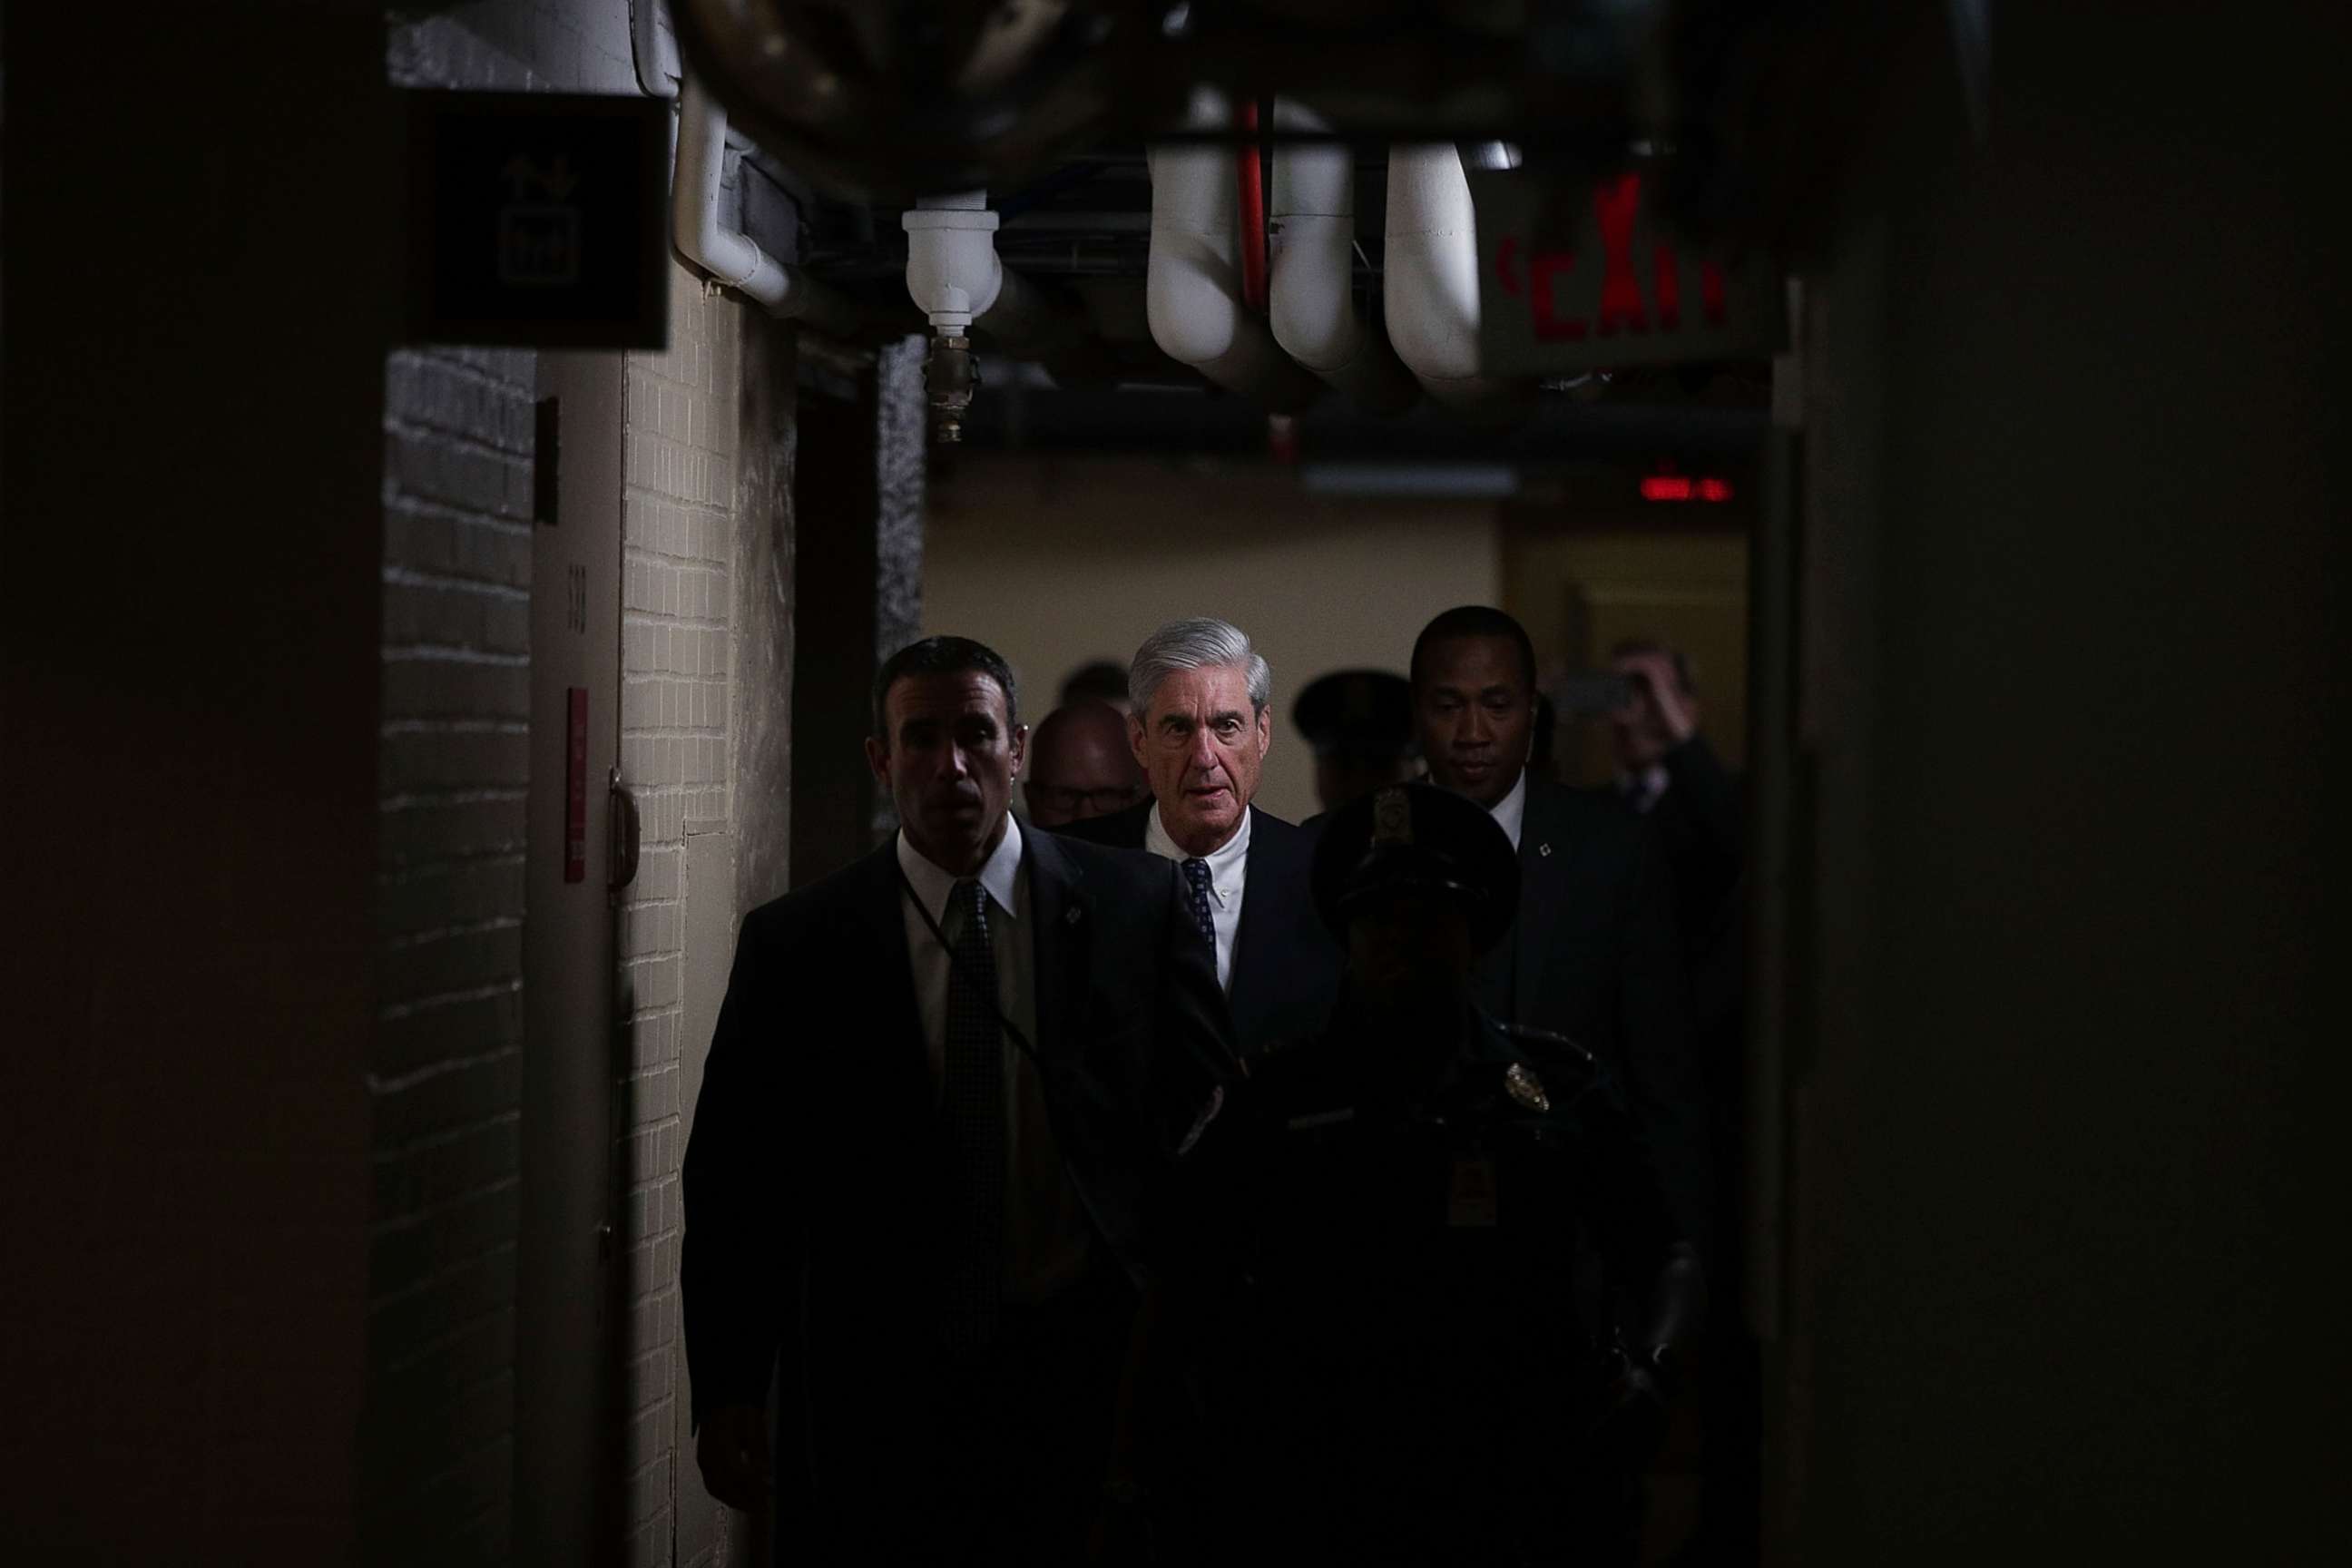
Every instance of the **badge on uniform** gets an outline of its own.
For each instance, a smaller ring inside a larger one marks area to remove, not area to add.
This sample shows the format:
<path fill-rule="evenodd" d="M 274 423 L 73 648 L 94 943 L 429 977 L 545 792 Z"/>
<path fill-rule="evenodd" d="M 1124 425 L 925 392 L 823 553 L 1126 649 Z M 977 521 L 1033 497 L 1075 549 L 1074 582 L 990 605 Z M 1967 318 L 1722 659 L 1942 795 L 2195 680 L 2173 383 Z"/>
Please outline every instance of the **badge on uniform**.
<path fill-rule="evenodd" d="M 1454 1227 L 1495 1227 L 1498 1223 L 1498 1197 L 1495 1163 L 1490 1156 L 1465 1152 L 1454 1155 L 1448 1200 L 1448 1226 Z"/>

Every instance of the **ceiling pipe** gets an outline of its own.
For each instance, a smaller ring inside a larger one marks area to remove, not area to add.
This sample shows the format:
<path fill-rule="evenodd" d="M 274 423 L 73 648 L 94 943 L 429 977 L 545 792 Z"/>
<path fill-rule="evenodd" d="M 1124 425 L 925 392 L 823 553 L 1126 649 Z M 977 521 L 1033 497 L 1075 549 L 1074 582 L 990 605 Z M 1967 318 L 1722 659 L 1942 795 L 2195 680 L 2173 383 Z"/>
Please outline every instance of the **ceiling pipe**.
<path fill-rule="evenodd" d="M 993 249 L 999 216 L 987 209 L 985 190 L 920 198 L 901 218 L 908 241 L 907 285 L 910 298 L 925 314 L 933 336 L 923 371 L 934 438 L 948 445 L 961 441 L 961 422 L 979 383 L 969 334 L 975 319 L 992 310 L 1003 291 L 1007 275 Z"/>
<path fill-rule="evenodd" d="M 1515 144 L 1498 141 L 1465 142 L 1455 144 L 1465 171 L 1503 172 L 1519 168 L 1521 162 L 1520 152 Z"/>
<path fill-rule="evenodd" d="M 1243 142 L 1236 148 L 1237 210 L 1240 224 L 1239 247 L 1244 306 L 1254 313 L 1263 313 L 1267 310 L 1268 258 L 1265 195 L 1260 147 L 1254 139 Z M 1235 130 L 1254 138 L 1259 128 L 1259 106 L 1255 100 L 1239 102 L 1234 112 Z"/>
<path fill-rule="evenodd" d="M 801 320 L 835 335 L 850 335 L 858 321 L 856 308 L 844 296 L 811 278 L 796 267 L 772 258 L 747 236 L 721 225 L 719 212 L 727 124 L 726 113 L 691 73 L 682 77 L 677 157 L 672 194 L 674 243 L 688 262 L 720 284 L 737 289 L 780 318 Z"/>
<path fill-rule="evenodd" d="M 1480 375 L 1479 298 L 1475 218 L 1463 158 L 1453 144 L 1444 143 L 1392 147 L 1389 163 L 1383 294 L 1387 328 L 1397 354 L 1433 398 L 1454 405 L 1490 403 L 1528 392 L 1526 384 Z"/>
<path fill-rule="evenodd" d="M 1242 296 L 1237 187 L 1233 156 L 1227 148 L 1205 143 L 1148 148 L 1153 209 L 1147 274 L 1147 310 L 1151 336 L 1164 353 L 1275 413 L 1297 413 L 1318 395 L 1320 384 L 1283 352 L 1263 319 L 1246 310 Z M 1195 90 L 1186 129 L 1223 131 L 1231 125 L 1224 96 L 1206 87 Z"/>
<path fill-rule="evenodd" d="M 1419 400 L 1419 388 L 1378 326 L 1366 323 L 1356 309 L 1353 290 L 1355 238 L 1354 157 L 1345 144 L 1282 144 L 1276 149 L 1272 183 L 1270 327 L 1283 351 L 1360 407 L 1381 416 L 1398 414 Z M 1277 132 L 1328 132 L 1328 125 L 1302 106 L 1277 99 L 1272 119 Z"/>
<path fill-rule="evenodd" d="M 1001 216 L 988 208 L 985 190 L 920 198 L 900 219 L 908 240 L 907 283 L 909 296 L 925 315 L 934 335 L 925 371 L 935 435 L 943 442 L 960 441 L 961 420 L 978 384 L 970 334 L 977 328 L 993 342 L 1080 379 L 1100 372 L 1098 347 L 1088 339 L 1082 315 L 1066 298 L 1004 266 L 993 248 Z"/>
<path fill-rule="evenodd" d="M 919 198 L 902 216 L 901 225 L 908 238 L 907 289 L 937 335 L 961 335 L 995 304 L 1004 284 L 1004 270 L 994 250 L 993 236 L 1000 221 L 997 214 L 988 210 L 985 190 Z"/>

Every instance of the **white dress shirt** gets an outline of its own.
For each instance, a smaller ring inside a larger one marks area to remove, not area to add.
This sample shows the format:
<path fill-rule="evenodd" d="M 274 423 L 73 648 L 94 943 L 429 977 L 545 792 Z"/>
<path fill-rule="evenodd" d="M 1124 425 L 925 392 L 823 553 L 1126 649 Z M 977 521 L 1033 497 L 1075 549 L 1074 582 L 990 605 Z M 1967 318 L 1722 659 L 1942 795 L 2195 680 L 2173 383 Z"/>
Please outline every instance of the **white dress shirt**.
<path fill-rule="evenodd" d="M 1042 1301 L 1075 1279 L 1085 1265 L 1089 1233 L 1083 1209 L 1053 1138 L 1041 1075 L 1007 1030 L 1003 1042 L 1006 1128 L 1005 1299 L 1015 1303 Z M 898 862 L 923 907 L 901 898 L 914 987 L 937 1107 L 942 1096 L 950 959 L 924 918 L 924 910 L 953 944 L 970 911 L 948 908 L 958 877 L 926 859 L 900 832 L 897 843 Z M 989 897 L 989 931 L 1000 1014 L 1035 1044 L 1034 940 L 1020 826 L 1008 812 L 1003 837 L 975 877 Z"/>
<path fill-rule="evenodd" d="M 1225 844 L 1207 855 L 1217 974 L 1221 987 L 1230 994 L 1234 941 L 1245 890 L 1247 850 L 1251 835 L 1251 810 L 1244 806 L 1238 829 Z M 1195 858 L 1175 842 L 1163 825 L 1158 805 L 1149 815 L 1145 846 L 1150 852 L 1179 863 Z"/>
<path fill-rule="evenodd" d="M 1528 773 L 1523 765 L 1511 790 L 1489 810 L 1491 816 L 1506 832 L 1515 851 L 1518 849 L 1522 836 L 1528 785 Z"/>

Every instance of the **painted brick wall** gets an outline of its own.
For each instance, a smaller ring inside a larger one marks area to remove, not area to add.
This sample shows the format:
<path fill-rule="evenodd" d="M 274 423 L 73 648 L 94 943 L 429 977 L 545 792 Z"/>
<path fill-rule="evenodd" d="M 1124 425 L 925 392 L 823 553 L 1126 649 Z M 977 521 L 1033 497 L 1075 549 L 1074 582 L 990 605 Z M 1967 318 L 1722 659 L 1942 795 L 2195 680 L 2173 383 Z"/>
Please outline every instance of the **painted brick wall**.
<path fill-rule="evenodd" d="M 377 1473 L 404 1479 L 376 1500 L 381 1519 L 411 1525 L 379 1559 L 502 1562 L 511 1547 L 513 1340 L 524 978 L 521 942 L 529 668 L 530 482 L 536 364 L 530 354 L 433 351 L 394 354 L 387 366 L 383 931 L 385 1043 L 373 1070 L 379 1169 L 371 1379 Z M 731 775 L 741 694 L 733 691 L 740 307 L 673 267 L 671 348 L 626 359 L 624 483 L 622 773 L 643 814 L 640 873 L 620 911 L 616 961 L 630 1057 L 617 1085 L 620 1245 L 626 1283 L 623 1521 L 631 1564 L 723 1563 L 741 1533 L 701 1491 L 686 1428 L 677 1285 L 687 1083 L 698 1080 L 734 926 Z M 389 70 L 401 85 L 634 91 L 625 0 L 484 0 L 392 31 Z M 428 1479 L 399 1441 L 429 1434 L 447 1444 Z"/>
<path fill-rule="evenodd" d="M 537 364 L 530 353 L 447 348 L 395 352 L 386 358 L 379 940 L 380 1038 L 367 1078 L 374 1115 L 364 1502 L 371 1559 L 383 1563 L 505 1563 L 512 1549 L 514 1369 L 525 984 L 522 938 L 530 673 L 530 509 Z M 402 88 L 632 90 L 627 0 L 483 0 L 388 29 L 386 75 Z"/>
<path fill-rule="evenodd" d="M 392 353 L 386 361 L 379 875 L 379 1036 L 367 1078 L 374 1115 L 369 1304 L 373 1544 L 382 1561 L 432 1551 L 440 1562 L 503 1562 L 509 1531 L 522 989 L 534 355 L 522 352 L 437 349 Z"/>
<path fill-rule="evenodd" d="M 375 1182 L 370 1239 L 368 1399 L 362 1481 L 367 1560 L 377 1563 L 505 1563 L 511 1556 L 515 1307 L 523 1020 L 522 923 L 528 752 L 530 526 L 536 356 L 527 352 L 437 348 L 392 352 L 385 365 L 379 884 L 379 1037 L 369 1068 Z M 442 16 L 390 30 L 386 73 L 402 87 L 520 89 L 547 85 L 544 72 L 468 28 Z"/>
<path fill-rule="evenodd" d="M 629 1279 L 628 1563 L 667 1565 L 679 1537 L 708 1540 L 710 1530 L 679 1530 L 677 1495 L 700 1500 L 687 1427 L 678 1328 L 677 1268 L 682 1214 L 678 1175 L 686 1135 L 681 1090 L 683 1055 L 706 1051 L 711 998 L 688 995 L 691 978 L 709 965 L 690 964 L 686 938 L 689 900 L 732 901 L 731 854 L 690 855 L 689 838 L 722 837 L 731 830 L 733 631 L 740 306 L 706 292 L 682 267 L 671 268 L 671 346 L 663 353 L 631 356 L 627 371 L 624 521 L 622 769 L 640 805 L 644 835 L 639 876 L 623 910 L 618 949 L 632 1043 L 631 1072 L 616 1097 L 626 1121 L 618 1163 L 627 1191 L 622 1217 Z M 688 865 L 705 868 L 706 885 L 693 885 Z M 708 1563 L 720 1549 L 713 1541 L 696 1558 Z"/>

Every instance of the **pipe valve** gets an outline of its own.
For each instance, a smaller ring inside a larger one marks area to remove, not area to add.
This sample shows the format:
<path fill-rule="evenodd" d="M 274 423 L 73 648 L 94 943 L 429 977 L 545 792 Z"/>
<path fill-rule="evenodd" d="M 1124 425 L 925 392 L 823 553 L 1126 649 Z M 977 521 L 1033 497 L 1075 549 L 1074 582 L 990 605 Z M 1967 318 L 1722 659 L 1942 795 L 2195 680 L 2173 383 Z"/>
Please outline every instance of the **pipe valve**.
<path fill-rule="evenodd" d="M 968 333 L 972 321 L 993 308 L 1004 288 L 1004 273 L 992 247 L 999 216 L 987 209 L 984 191 L 924 198 L 902 216 L 902 226 L 908 237 L 908 286 L 910 296 L 926 315 L 934 334 L 924 369 L 933 438 L 943 445 L 960 442 L 961 420 L 977 387 L 978 375 Z"/>
<path fill-rule="evenodd" d="M 978 366 L 968 337 L 958 331 L 941 331 L 934 336 L 924 366 L 928 406 L 930 412 L 932 437 L 940 444 L 960 444 L 961 420 L 970 405 L 978 384 Z"/>

